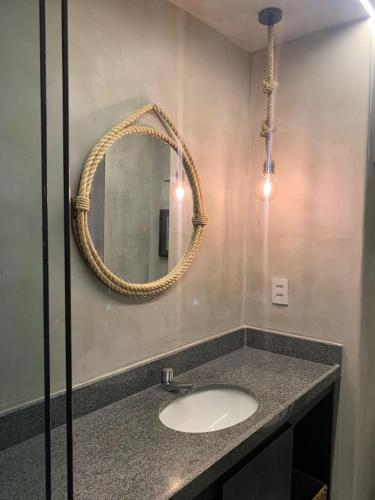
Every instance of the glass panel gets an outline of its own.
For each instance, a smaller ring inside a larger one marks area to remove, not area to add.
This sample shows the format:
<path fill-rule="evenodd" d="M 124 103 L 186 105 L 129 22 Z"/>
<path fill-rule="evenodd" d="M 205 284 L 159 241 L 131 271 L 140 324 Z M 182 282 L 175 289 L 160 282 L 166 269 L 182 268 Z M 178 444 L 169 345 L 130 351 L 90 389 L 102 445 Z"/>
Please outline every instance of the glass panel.
<path fill-rule="evenodd" d="M 1 63 L 0 96 L 0 211 L 1 242 L 0 249 L 0 332 L 0 498 L 25 499 L 41 499 L 45 497 L 44 377 L 43 279 L 42 208 L 41 173 L 41 110 L 39 8 L 39 0 L 2 0 L 0 22 L 0 59 Z"/>
<path fill-rule="evenodd" d="M 335 2 L 290 1 L 276 3 L 289 5 L 283 21 L 275 30 L 275 75 L 267 65 L 267 30 L 258 24 L 258 11 L 266 2 L 218 0 L 71 0 L 69 18 L 69 86 L 71 191 L 76 196 L 85 159 L 97 142 L 113 127 L 148 104 L 157 104 L 172 120 L 190 149 L 200 176 L 209 222 L 196 259 L 181 280 L 166 293 L 148 300 L 119 295 L 110 279 L 99 281 L 102 261 L 121 278 L 141 284 L 164 275 L 186 246 L 185 215 L 190 217 L 189 194 L 182 189 L 178 162 L 174 172 L 169 161 L 161 164 L 170 169 L 169 204 L 161 203 L 163 190 L 152 174 L 162 174 L 158 154 L 144 137 L 133 150 L 128 137 L 122 139 L 103 160 L 94 179 L 90 199 L 80 196 L 80 211 L 89 212 L 88 223 L 96 251 L 89 267 L 72 240 L 72 318 L 73 380 L 75 391 L 75 490 L 77 497 L 110 497 L 114 495 L 120 498 L 141 498 L 149 483 L 157 486 L 157 497 L 171 497 L 179 491 L 198 456 L 180 463 L 170 441 L 151 440 L 158 423 L 152 420 L 144 439 L 140 430 L 150 407 L 127 413 L 135 402 L 122 400 L 126 394 L 158 379 L 154 373 L 126 378 L 126 369 L 233 330 L 244 324 L 337 342 L 352 347 L 345 359 L 343 391 L 345 401 L 337 430 L 346 438 L 337 447 L 348 455 L 335 457 L 341 489 L 351 498 L 357 485 L 351 474 L 368 462 L 355 437 L 372 444 L 366 423 L 370 414 L 359 416 L 349 390 L 368 378 L 372 382 L 355 393 L 355 402 L 367 399 L 374 376 L 367 377 L 367 363 L 375 327 L 369 317 L 373 300 L 373 228 L 363 216 L 363 206 L 372 221 L 374 209 L 364 195 L 364 186 L 373 193 L 373 173 L 364 169 L 368 135 L 369 71 L 373 25 L 362 19 L 373 0 L 348 0 L 343 8 L 335 8 Z M 292 280 L 290 309 L 275 306 L 270 295 L 274 277 Z M 132 128 L 135 135 L 144 126 L 164 129 L 149 113 Z M 273 143 L 271 97 L 278 83 L 274 109 L 277 132 Z M 163 484 L 160 472 L 164 464 L 175 471 Z M 358 488 L 364 491 L 370 482 L 357 480 Z M 266 123 L 265 92 L 270 102 Z M 131 442 L 132 431 L 140 439 Z M 324 3 L 324 12 L 315 5 Z"/>

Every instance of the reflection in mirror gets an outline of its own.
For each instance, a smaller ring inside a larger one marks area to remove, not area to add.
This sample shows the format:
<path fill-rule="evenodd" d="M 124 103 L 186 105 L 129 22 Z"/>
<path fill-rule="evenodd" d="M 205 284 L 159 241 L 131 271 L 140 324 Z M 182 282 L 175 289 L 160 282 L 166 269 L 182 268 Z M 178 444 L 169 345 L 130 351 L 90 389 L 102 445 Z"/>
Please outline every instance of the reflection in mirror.
<path fill-rule="evenodd" d="M 150 135 L 127 135 L 116 141 L 106 153 L 94 177 L 91 196 L 91 208 L 89 214 L 89 227 L 92 239 L 97 251 L 104 263 L 112 272 L 128 282 L 137 283 L 147 283 L 165 276 L 178 262 L 188 246 L 192 231 L 192 193 L 179 155 L 164 142 Z"/>

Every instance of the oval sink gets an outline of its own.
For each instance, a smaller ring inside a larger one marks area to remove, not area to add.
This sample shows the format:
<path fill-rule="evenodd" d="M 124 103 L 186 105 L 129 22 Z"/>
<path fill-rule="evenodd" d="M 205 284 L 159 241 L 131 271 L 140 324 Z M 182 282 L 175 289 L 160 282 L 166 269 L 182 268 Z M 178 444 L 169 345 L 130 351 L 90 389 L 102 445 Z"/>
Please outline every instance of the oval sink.
<path fill-rule="evenodd" d="M 191 393 L 176 400 L 171 403 L 160 413 L 159 418 L 164 425 L 172 429 L 183 432 L 198 433 L 211 432 L 230 427 L 243 421 L 254 414 L 258 407 L 258 403 L 254 397 L 240 390 L 229 388 L 213 388 Z"/>

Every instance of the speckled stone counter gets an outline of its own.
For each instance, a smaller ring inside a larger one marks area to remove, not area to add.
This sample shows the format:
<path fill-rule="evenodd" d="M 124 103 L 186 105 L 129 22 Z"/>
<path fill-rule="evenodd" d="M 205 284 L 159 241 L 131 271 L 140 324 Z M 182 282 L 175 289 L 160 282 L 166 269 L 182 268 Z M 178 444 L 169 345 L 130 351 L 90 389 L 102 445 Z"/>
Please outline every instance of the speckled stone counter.
<path fill-rule="evenodd" d="M 191 434 L 174 431 L 161 424 L 158 417 L 160 410 L 177 396 L 165 391 L 159 386 L 155 386 L 84 416 L 74 421 L 74 449 L 75 499 L 120 499 L 135 500 L 179 498 L 191 499 L 247 454 L 293 414 L 300 410 L 340 376 L 340 367 L 336 365 L 326 365 L 248 347 L 244 347 L 196 368 L 176 378 L 181 381 L 192 381 L 196 388 L 214 384 L 226 384 L 240 387 L 253 393 L 259 402 L 259 407 L 255 414 L 243 422 L 227 429 L 203 434 Z M 32 475 L 40 473 L 30 458 L 34 442 L 36 447 L 42 438 L 38 437 L 3 451 L 0 456 L 0 468 L 3 480 L 1 498 L 39 498 L 32 488 Z M 54 498 L 65 499 L 63 458 L 56 453 L 54 464 Z M 29 484 L 28 495 L 17 489 L 17 474 L 23 473 L 28 475 L 28 480 L 18 484 Z M 57 447 L 63 436 L 63 429 L 57 427 L 52 434 Z"/>

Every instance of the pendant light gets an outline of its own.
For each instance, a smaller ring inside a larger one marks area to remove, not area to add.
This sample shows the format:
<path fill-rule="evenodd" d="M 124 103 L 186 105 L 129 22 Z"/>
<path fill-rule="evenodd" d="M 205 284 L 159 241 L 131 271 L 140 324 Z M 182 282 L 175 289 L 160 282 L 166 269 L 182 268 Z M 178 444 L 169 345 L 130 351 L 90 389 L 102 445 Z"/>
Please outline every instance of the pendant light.
<path fill-rule="evenodd" d="M 183 185 L 179 183 L 175 190 L 176 198 L 180 201 L 182 201 L 185 195 L 185 189 Z"/>
<path fill-rule="evenodd" d="M 278 83 L 274 79 L 274 25 L 278 23 L 282 18 L 282 11 L 278 8 L 274 7 L 270 7 L 259 12 L 258 17 L 260 24 L 267 26 L 268 39 L 267 58 L 267 77 L 262 83 L 263 91 L 267 100 L 267 113 L 265 121 L 262 124 L 261 135 L 265 140 L 266 158 L 263 165 L 263 173 L 257 187 L 257 198 L 266 202 L 271 201 L 277 195 L 278 189 L 278 182 L 275 173 L 275 164 L 272 157 L 273 141 L 273 135 L 276 129 L 273 122 L 274 114 L 274 91 L 278 88 Z"/>

